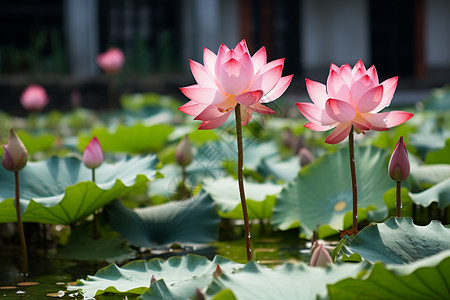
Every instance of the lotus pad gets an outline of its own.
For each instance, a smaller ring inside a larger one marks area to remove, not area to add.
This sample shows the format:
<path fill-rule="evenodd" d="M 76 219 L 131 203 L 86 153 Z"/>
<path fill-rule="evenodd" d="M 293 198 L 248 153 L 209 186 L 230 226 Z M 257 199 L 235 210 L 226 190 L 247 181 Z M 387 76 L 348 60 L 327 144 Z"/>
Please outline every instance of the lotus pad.
<path fill-rule="evenodd" d="M 283 230 L 300 226 L 307 238 L 311 238 L 313 231 L 322 225 L 319 231 L 319 237 L 325 237 L 350 224 L 344 222 L 344 216 L 352 211 L 352 193 L 348 149 L 344 148 L 335 153 L 323 156 L 312 163 L 301 169 L 296 179 L 281 191 L 274 208 L 273 224 Z M 372 147 L 355 147 L 356 170 L 358 191 L 358 214 L 359 220 L 363 220 L 368 208 L 387 209 L 383 200 L 383 194 L 395 184 L 387 175 L 387 151 Z M 327 227 L 333 230 L 321 230 Z"/>
<path fill-rule="evenodd" d="M 85 298 L 92 297 L 108 292 L 113 293 L 128 293 L 141 294 L 145 292 L 148 288 L 153 289 L 153 284 L 150 288 L 150 283 L 152 276 L 157 280 L 163 280 L 170 290 L 174 290 L 174 293 L 183 293 L 185 300 L 187 295 L 194 293 L 199 281 L 204 285 L 210 284 L 215 270 L 218 264 L 224 272 L 229 273 L 244 266 L 217 255 L 212 262 L 205 257 L 194 255 L 188 255 L 185 257 L 173 257 L 165 261 L 158 259 L 154 259 L 147 261 L 140 260 L 131 262 L 121 267 L 114 264 L 106 267 L 100 270 L 93 276 L 88 276 L 87 280 L 78 280 L 77 286 L 69 286 L 67 290 L 81 290 Z"/>
<path fill-rule="evenodd" d="M 158 161 L 155 155 L 149 155 L 124 159 L 114 164 L 104 163 L 96 170 L 96 183 L 90 181 L 92 177 L 92 171 L 84 166 L 79 159 L 72 157 L 66 158 L 52 157 L 44 161 L 29 162 L 20 173 L 20 199 L 22 218 L 23 222 L 34 222 L 60 224 L 72 224 L 83 219 L 99 208 L 127 192 L 144 184 L 156 176 L 156 165 Z M 16 222 L 16 216 L 14 202 L 14 175 L 0 167 L 0 222 Z"/>
<path fill-rule="evenodd" d="M 432 221 L 428 226 L 418 226 L 414 225 L 411 218 L 395 218 L 393 217 L 380 224 L 375 224 L 367 227 L 360 231 L 356 236 L 344 238 L 341 242 L 336 250 L 336 259 L 340 259 L 345 260 L 352 255 L 356 253 L 364 259 L 373 262 L 380 261 L 390 264 L 407 264 L 433 255 L 446 250 L 450 250 L 450 229 L 444 228 L 439 221 Z"/>
<path fill-rule="evenodd" d="M 213 283 L 208 290 L 208 295 L 214 295 L 224 289 L 230 289 L 237 299 L 316 299 L 327 296 L 327 285 L 332 284 L 349 277 L 355 277 L 359 273 L 369 268 L 370 264 L 366 263 L 333 265 L 326 268 L 314 267 L 310 267 L 303 263 L 286 263 L 274 269 L 270 269 L 253 262 L 251 262 L 242 269 L 231 274 L 225 273 L 222 276 L 215 278 Z M 217 296 L 212 299 L 230 299 Z"/>
<path fill-rule="evenodd" d="M 212 197 L 218 206 L 219 214 L 221 217 L 238 219 L 242 219 L 242 210 L 239 193 L 238 182 L 232 178 L 228 177 L 229 178 L 212 179 L 204 180 L 204 188 Z M 245 182 L 244 180 L 244 185 L 247 201 L 248 214 L 250 219 L 261 219 L 270 217 L 272 214 L 272 209 L 275 203 L 275 197 L 281 190 L 282 186 L 273 184 L 269 182 L 265 183 L 259 183 Z"/>
<path fill-rule="evenodd" d="M 173 201 L 161 205 L 143 208 L 139 208 L 132 210 L 125 207 L 117 200 L 107 207 L 111 227 L 118 232 L 132 244 L 139 247 L 165 247 L 173 243 L 196 244 L 206 243 L 217 240 L 219 218 L 215 209 L 214 202 L 206 193 L 202 192 L 189 199 L 181 201 Z"/>
<path fill-rule="evenodd" d="M 392 299 L 396 300 L 407 299 L 448 299 L 450 294 L 450 278 L 448 275 L 450 272 L 450 249 L 430 257 L 428 257 L 406 265 L 385 265 L 381 262 L 375 263 L 370 273 L 364 274 L 358 278 L 348 278 L 328 287 L 329 299 Z"/>

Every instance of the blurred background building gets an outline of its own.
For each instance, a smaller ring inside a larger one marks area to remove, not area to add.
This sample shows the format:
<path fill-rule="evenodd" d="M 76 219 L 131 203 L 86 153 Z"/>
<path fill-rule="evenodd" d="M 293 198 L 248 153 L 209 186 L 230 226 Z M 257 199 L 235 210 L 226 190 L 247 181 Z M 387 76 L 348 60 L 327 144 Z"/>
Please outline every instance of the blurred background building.
<path fill-rule="evenodd" d="M 73 89 L 80 89 L 86 106 L 101 107 L 102 99 L 108 80 L 98 67 L 95 60 L 97 54 L 113 46 L 121 48 L 126 55 L 126 63 L 119 82 L 125 92 L 152 91 L 180 95 L 177 87 L 195 83 L 188 69 L 188 58 L 202 62 L 202 51 L 205 46 L 215 52 L 222 42 L 232 47 L 244 37 L 252 53 L 264 45 L 267 49 L 269 60 L 286 57 L 285 74 L 295 73 L 295 80 L 287 92 L 293 96 L 305 94 L 304 77 L 323 82 L 326 78 L 330 62 L 353 65 L 361 58 L 367 66 L 375 64 L 382 80 L 397 75 L 401 76 L 399 87 L 407 101 L 419 100 L 432 87 L 442 86 L 450 81 L 450 1 L 445 0 L 189 0 L 17 0 L 13 1 L 0 1 L 0 94 L 3 99 L 0 109 L 15 108 L 18 96 L 25 86 L 32 82 L 39 83 L 52 90 L 53 108 L 67 108 L 69 95 Z"/>

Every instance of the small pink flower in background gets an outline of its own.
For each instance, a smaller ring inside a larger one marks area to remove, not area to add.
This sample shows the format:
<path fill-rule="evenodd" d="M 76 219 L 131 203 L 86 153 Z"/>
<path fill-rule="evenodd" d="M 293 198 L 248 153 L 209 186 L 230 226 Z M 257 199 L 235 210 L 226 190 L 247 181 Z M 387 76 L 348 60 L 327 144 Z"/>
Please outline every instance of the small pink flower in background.
<path fill-rule="evenodd" d="M 317 267 L 325 267 L 329 263 L 333 263 L 332 259 L 328 251 L 325 249 L 323 244 L 316 241 L 315 241 L 312 247 L 311 246 L 311 251 L 310 266 Z"/>
<path fill-rule="evenodd" d="M 24 168 L 27 162 L 27 150 L 22 142 L 11 127 L 10 133 L 7 144 L 3 145 L 4 149 L 2 160 L 2 164 L 6 170 L 15 172 L 20 170 Z"/>
<path fill-rule="evenodd" d="M 395 181 L 402 181 L 407 179 L 409 175 L 410 171 L 410 166 L 409 157 L 402 137 L 401 136 L 395 147 L 389 163 L 389 169 L 388 167 L 390 177 Z"/>
<path fill-rule="evenodd" d="M 113 48 L 109 48 L 106 52 L 102 53 L 97 56 L 97 63 L 101 69 L 102 69 L 107 73 L 111 74 L 115 74 L 119 73 L 124 63 L 125 58 L 123 53 L 120 49 L 112 47 Z"/>
<path fill-rule="evenodd" d="M 42 86 L 35 84 L 30 84 L 22 93 L 20 99 L 21 105 L 26 109 L 32 111 L 38 111 L 43 109 L 47 105 L 49 101 L 48 96 L 45 90 Z"/>
<path fill-rule="evenodd" d="M 304 126 L 314 131 L 324 131 L 335 128 L 333 132 L 328 136 L 325 142 L 332 144 L 339 143 L 349 135 L 352 125 L 357 133 L 363 133 L 369 130 L 383 131 L 403 123 L 411 118 L 413 114 L 401 111 L 379 112 L 390 104 L 397 86 L 398 77 L 392 77 L 379 84 L 377 72 L 374 65 L 367 70 L 361 60 L 352 68 L 347 64 L 338 67 L 332 63 L 326 85 L 306 78 L 306 85 L 308 93 L 313 103 L 297 103 L 298 110 L 310 121 Z"/>
<path fill-rule="evenodd" d="M 293 75 L 281 77 L 284 64 L 284 58 L 267 63 L 267 55 L 264 46 L 251 57 L 244 39 L 233 49 L 229 49 L 226 45 L 222 44 L 219 49 L 217 55 L 205 47 L 203 55 L 203 65 L 190 59 L 190 67 L 197 84 L 181 88 L 182 93 L 191 100 L 178 109 L 189 115 L 195 116 L 195 120 L 203 121 L 198 129 L 213 129 L 222 125 L 233 111 L 237 103 L 241 103 L 241 121 L 244 126 L 250 121 L 253 112 L 265 114 L 271 114 L 275 111 L 261 104 L 273 101 L 280 97 L 288 87 L 292 79 Z"/>
<path fill-rule="evenodd" d="M 103 152 L 100 144 L 97 138 L 94 136 L 84 151 L 82 160 L 86 167 L 92 169 L 94 169 L 98 167 L 102 164 L 103 160 Z"/>

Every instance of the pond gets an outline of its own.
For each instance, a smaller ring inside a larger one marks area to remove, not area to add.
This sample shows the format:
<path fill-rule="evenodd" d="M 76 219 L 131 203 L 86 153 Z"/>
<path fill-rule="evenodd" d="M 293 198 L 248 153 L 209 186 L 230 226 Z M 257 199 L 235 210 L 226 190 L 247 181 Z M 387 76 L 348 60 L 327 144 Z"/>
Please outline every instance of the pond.
<path fill-rule="evenodd" d="M 2 251 L 0 259 L 2 263 L 0 267 L 0 299 L 18 299 L 22 298 L 35 299 L 50 299 L 49 297 L 68 299 L 84 299 L 79 293 L 66 291 L 66 286 L 75 284 L 77 279 L 85 278 L 89 275 L 93 275 L 100 269 L 108 265 L 106 261 L 88 261 L 70 260 L 58 258 L 58 252 L 56 248 L 45 251 L 37 246 L 30 251 L 29 262 L 29 277 L 20 276 L 21 264 L 18 254 L 21 249 L 12 249 L 8 251 Z M 253 249 L 255 260 L 262 265 L 273 267 L 287 261 L 294 261 L 309 260 L 310 253 L 306 241 L 298 239 L 298 230 L 293 230 L 282 232 L 273 232 L 271 226 L 254 224 L 255 233 L 253 239 Z M 245 263 L 245 252 L 242 247 L 244 240 L 238 234 L 243 230 L 242 226 L 231 227 L 230 222 L 224 222 L 224 227 L 228 229 L 223 231 L 223 236 L 227 237 L 227 241 L 220 241 L 205 245 L 196 246 L 197 250 L 191 247 L 183 248 L 173 248 L 157 250 L 140 249 L 140 251 L 146 251 L 139 254 L 137 259 L 151 259 L 156 258 L 165 259 L 177 255 L 196 254 L 212 259 L 217 254 L 231 259 L 236 262 Z M 96 299 L 138 299 L 138 294 L 118 294 L 107 293 L 96 297 Z M 117 264 L 124 265 L 126 261 Z M 260 233 L 263 228 L 265 233 Z"/>

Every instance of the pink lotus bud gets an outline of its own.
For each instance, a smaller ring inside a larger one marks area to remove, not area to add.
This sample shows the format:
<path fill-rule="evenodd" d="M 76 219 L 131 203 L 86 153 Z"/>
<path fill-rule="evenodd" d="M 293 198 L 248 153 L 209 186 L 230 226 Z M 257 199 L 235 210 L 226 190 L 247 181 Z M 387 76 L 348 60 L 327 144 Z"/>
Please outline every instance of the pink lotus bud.
<path fill-rule="evenodd" d="M 320 242 L 315 241 L 312 247 L 311 246 L 312 252 L 310 261 L 310 265 L 314 267 L 326 267 L 327 263 L 331 263 L 333 262 L 331 257 L 328 251 L 324 248 L 323 244 L 319 243 Z"/>
<path fill-rule="evenodd" d="M 8 143 L 5 145 L 3 145 L 4 151 L 2 158 L 2 164 L 6 170 L 15 172 L 20 170 L 24 168 L 27 162 L 27 151 L 24 145 L 13 129 L 11 127 L 10 131 L 10 135 L 8 139 Z"/>
<path fill-rule="evenodd" d="M 314 157 L 312 153 L 306 148 L 301 148 L 298 153 L 299 160 L 302 167 L 314 161 Z"/>
<path fill-rule="evenodd" d="M 113 48 L 109 48 L 106 52 L 102 53 L 97 56 L 97 63 L 99 67 L 103 69 L 106 73 L 112 74 L 116 74 L 119 73 L 121 69 L 125 59 L 123 52 L 120 49 L 112 47 Z"/>
<path fill-rule="evenodd" d="M 25 89 L 21 95 L 20 101 L 22 106 L 26 109 L 32 111 L 38 111 L 43 109 L 48 103 L 49 102 L 47 94 L 45 90 L 42 86 L 34 84 L 31 84 Z"/>
<path fill-rule="evenodd" d="M 403 141 L 403 137 L 400 138 L 396 145 L 390 160 L 389 165 L 389 174 L 392 179 L 396 181 L 402 181 L 407 179 L 409 175 L 410 171 L 410 166 L 408 154 L 405 145 Z"/>
<path fill-rule="evenodd" d="M 185 166 L 189 165 L 192 161 L 193 159 L 193 155 L 191 145 L 188 136 L 186 135 L 180 142 L 177 146 L 176 149 L 175 154 L 175 158 L 177 162 L 180 166 Z"/>
<path fill-rule="evenodd" d="M 97 138 L 94 136 L 84 151 L 82 160 L 86 167 L 91 168 L 89 169 L 94 169 L 101 165 L 101 164 L 103 160 L 103 152 L 100 144 Z"/>

